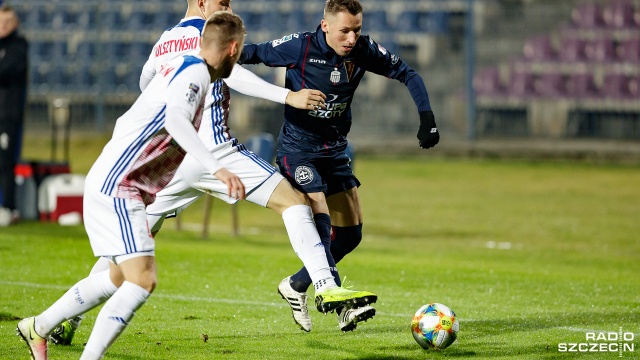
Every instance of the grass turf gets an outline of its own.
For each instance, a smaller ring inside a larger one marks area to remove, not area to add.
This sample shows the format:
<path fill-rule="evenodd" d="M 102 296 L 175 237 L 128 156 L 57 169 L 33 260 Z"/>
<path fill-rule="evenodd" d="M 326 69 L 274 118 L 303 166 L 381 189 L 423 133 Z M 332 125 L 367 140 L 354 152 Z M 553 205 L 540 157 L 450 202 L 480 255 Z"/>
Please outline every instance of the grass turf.
<path fill-rule="evenodd" d="M 204 241 L 195 231 L 176 232 L 170 220 L 158 237 L 157 256 L 160 286 L 107 354 L 108 359 L 408 359 L 420 358 L 527 359 L 574 359 L 579 354 L 558 352 L 558 343 L 585 343 L 585 332 L 618 332 L 620 328 L 634 334 L 634 352 L 623 352 L 623 358 L 639 358 L 638 339 L 640 331 L 640 220 L 640 170 L 634 167 L 545 162 L 435 159 L 431 158 L 385 159 L 360 157 L 355 170 L 364 185 L 359 189 L 365 217 L 364 238 L 358 249 L 339 264 L 342 275 L 347 275 L 356 288 L 377 292 L 377 316 L 350 333 L 339 332 L 335 315 L 323 316 L 312 309 L 313 331 L 306 334 L 295 327 L 288 308 L 276 292 L 278 281 L 298 269 L 300 264 L 290 247 L 279 216 L 250 204 L 240 204 L 241 236 L 229 236 L 229 207 L 214 200 L 212 238 Z M 41 312 L 88 272 L 94 261 L 83 228 L 32 223 L 0 229 L 0 359 L 27 359 L 28 351 L 13 333 L 18 319 Z M 424 303 L 436 301 L 451 306 L 459 316 L 461 329 L 458 340 L 446 351 L 424 351 L 414 341 L 408 328 L 413 313 Z M 51 359 L 79 358 L 99 309 L 90 312 L 70 347 L 50 346 Z M 183 213 L 184 224 L 201 222 L 202 200 Z M 581 354 L 592 359 L 618 359 L 618 352 Z"/>

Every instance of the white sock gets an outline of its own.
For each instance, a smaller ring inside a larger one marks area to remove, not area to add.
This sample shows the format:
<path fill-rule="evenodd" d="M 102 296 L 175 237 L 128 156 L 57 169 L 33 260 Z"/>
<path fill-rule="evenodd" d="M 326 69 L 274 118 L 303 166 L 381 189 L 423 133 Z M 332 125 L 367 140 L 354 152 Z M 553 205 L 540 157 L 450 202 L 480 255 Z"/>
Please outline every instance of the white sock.
<path fill-rule="evenodd" d="M 92 268 L 89 274 L 95 274 L 106 270 L 107 272 L 110 268 L 110 262 L 107 258 L 103 257 L 99 257 L 98 259 Z M 69 320 L 69 321 L 74 329 L 78 328 L 83 319 L 85 314 L 81 314 L 77 316 Z"/>
<path fill-rule="evenodd" d="M 92 274 L 77 283 L 67 291 L 64 295 L 45 311 L 36 317 L 35 322 L 36 332 L 40 335 L 44 337 L 48 336 L 53 330 L 57 326 L 64 321 L 84 313 L 101 304 L 117 291 L 117 287 L 111 282 L 108 270 Z"/>
<path fill-rule="evenodd" d="M 306 205 L 295 205 L 288 208 L 281 214 L 292 246 L 295 252 L 302 261 L 310 276 L 317 292 L 318 291 L 337 286 L 330 271 L 324 247 L 316 229 L 311 208 Z"/>
<path fill-rule="evenodd" d="M 125 281 L 121 286 L 105 304 L 97 316 L 96 322 L 83 352 L 81 360 L 96 359 L 101 359 L 104 355 L 107 349 L 118 337 L 126 327 L 134 316 L 136 311 L 145 303 L 150 293 L 143 288 L 131 282 Z"/>

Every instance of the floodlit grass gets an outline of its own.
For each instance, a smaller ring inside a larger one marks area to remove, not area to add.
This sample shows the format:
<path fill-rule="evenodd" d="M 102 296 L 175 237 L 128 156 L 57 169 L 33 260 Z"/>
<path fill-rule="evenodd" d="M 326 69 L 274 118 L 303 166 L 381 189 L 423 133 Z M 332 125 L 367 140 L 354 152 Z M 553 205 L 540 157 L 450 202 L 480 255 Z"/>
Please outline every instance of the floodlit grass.
<path fill-rule="evenodd" d="M 160 286 L 107 354 L 107 359 L 410 359 L 422 358 L 521 359 L 615 359 L 619 353 L 559 353 L 558 343 L 585 343 L 585 332 L 633 332 L 635 351 L 622 353 L 624 359 L 640 358 L 640 216 L 640 168 L 548 162 L 434 159 L 427 156 L 407 159 L 357 158 L 356 171 L 364 185 L 360 189 L 365 219 L 364 238 L 359 248 L 339 264 L 342 275 L 347 275 L 356 288 L 378 293 L 377 316 L 346 335 L 338 331 L 336 316 L 311 312 L 315 327 L 310 334 L 297 329 L 287 307 L 276 292 L 278 282 L 301 265 L 290 247 L 278 215 L 250 204 L 239 205 L 241 236 L 230 237 L 229 207 L 214 200 L 211 238 L 204 241 L 196 231 L 175 231 L 174 222 L 168 220 L 158 239 L 157 254 Z M 18 319 L 39 313 L 87 273 L 94 261 L 83 228 L 34 223 L 25 223 L 0 230 L 0 359 L 27 359 L 28 351 L 13 333 Z M 408 328 L 412 315 L 423 303 L 442 302 L 458 313 L 461 329 L 457 342 L 442 352 L 422 350 L 414 341 Z M 70 347 L 51 346 L 51 359 L 79 358 L 99 309 L 91 311 Z M 183 225 L 201 223 L 202 200 L 183 213 Z"/>

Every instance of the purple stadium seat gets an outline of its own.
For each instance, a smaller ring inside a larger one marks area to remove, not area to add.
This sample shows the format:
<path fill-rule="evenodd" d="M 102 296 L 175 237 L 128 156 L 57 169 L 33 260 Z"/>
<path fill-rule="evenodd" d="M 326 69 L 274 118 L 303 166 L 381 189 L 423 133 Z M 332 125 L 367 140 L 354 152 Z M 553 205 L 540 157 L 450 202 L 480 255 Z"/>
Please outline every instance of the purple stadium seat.
<path fill-rule="evenodd" d="M 562 61 L 569 62 L 581 62 L 586 60 L 586 56 L 585 52 L 586 44 L 585 40 L 578 38 L 569 37 L 563 39 L 559 53 L 559 57 Z"/>
<path fill-rule="evenodd" d="M 592 2 L 588 2 L 577 4 L 572 11 L 571 15 L 572 23 L 575 27 L 582 28 L 595 28 L 604 26 L 603 16 L 603 12 L 601 7 L 598 3 Z"/>
<path fill-rule="evenodd" d="M 602 94 L 604 98 L 622 99 L 630 97 L 629 88 L 629 78 L 623 74 L 617 73 L 609 73 L 605 75 L 602 90 Z"/>
<path fill-rule="evenodd" d="M 566 95 L 566 76 L 560 73 L 545 73 L 536 78 L 534 83 L 534 87 L 537 94 L 542 97 L 549 98 L 553 98 L 562 97 Z"/>
<path fill-rule="evenodd" d="M 610 2 L 603 12 L 603 19 L 606 26 L 612 28 L 627 28 L 635 26 L 633 6 L 629 0 L 610 0 Z"/>
<path fill-rule="evenodd" d="M 557 54 L 551 42 L 551 39 L 547 36 L 541 36 L 526 41 L 523 52 L 525 59 L 532 61 L 553 61 L 557 59 Z"/>
<path fill-rule="evenodd" d="M 591 73 L 577 73 L 569 75 L 566 85 L 567 96 L 574 98 L 585 98 L 585 99 L 597 97 L 600 95 L 598 90 L 595 84 L 593 76 Z"/>
<path fill-rule="evenodd" d="M 507 89 L 507 95 L 516 97 L 525 98 L 533 97 L 537 95 L 535 91 L 534 84 L 535 78 L 533 74 L 528 72 L 519 71 L 517 72 L 513 72 L 509 78 L 509 83 Z"/>
<path fill-rule="evenodd" d="M 630 97 L 634 99 L 640 100 L 640 75 L 636 75 L 629 78 L 628 87 Z"/>
<path fill-rule="evenodd" d="M 619 61 L 631 63 L 640 64 L 640 37 L 636 38 L 633 38 L 622 41 L 616 50 Z"/>
<path fill-rule="evenodd" d="M 585 51 L 586 58 L 590 61 L 597 62 L 609 62 L 616 61 L 616 53 L 614 44 L 613 39 L 604 37 L 603 38 L 599 38 L 589 42 L 586 44 Z"/>
<path fill-rule="evenodd" d="M 501 96 L 505 94 L 505 89 L 500 80 L 499 72 L 497 68 L 490 68 L 479 71 L 475 76 L 473 85 L 476 92 L 479 96 Z"/>

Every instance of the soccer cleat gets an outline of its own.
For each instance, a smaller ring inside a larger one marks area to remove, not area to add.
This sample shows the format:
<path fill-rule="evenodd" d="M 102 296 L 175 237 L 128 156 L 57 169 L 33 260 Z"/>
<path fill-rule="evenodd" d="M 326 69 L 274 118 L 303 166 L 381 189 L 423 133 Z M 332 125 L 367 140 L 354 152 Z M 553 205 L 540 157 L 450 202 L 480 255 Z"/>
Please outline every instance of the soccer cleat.
<path fill-rule="evenodd" d="M 369 304 L 375 303 L 377 300 L 377 295 L 366 291 L 357 291 L 346 289 L 342 287 L 334 287 L 320 292 L 316 292 L 315 301 L 317 310 L 323 313 L 332 312 L 339 307 L 343 307 L 350 309 L 359 308 Z"/>
<path fill-rule="evenodd" d="M 358 322 L 366 321 L 374 316 L 376 311 L 373 307 L 367 305 L 359 308 L 353 309 L 342 308 L 342 311 L 338 311 L 338 320 L 340 329 L 344 332 L 351 331 L 355 330 Z"/>
<path fill-rule="evenodd" d="M 76 330 L 79 326 L 81 321 L 82 321 L 82 317 L 77 317 L 65 321 L 54 329 L 49 338 L 54 344 L 59 345 L 70 345 L 75 334 Z"/>
<path fill-rule="evenodd" d="M 308 312 L 307 301 L 308 295 L 303 292 L 298 292 L 293 289 L 290 284 L 290 277 L 283 279 L 278 286 L 278 292 L 291 308 L 292 313 L 294 320 L 302 330 L 307 332 L 311 331 L 312 325 L 311 319 Z"/>
<path fill-rule="evenodd" d="M 35 328 L 35 317 L 31 317 L 21 320 L 18 324 L 16 330 L 18 335 L 26 342 L 29 347 L 33 360 L 48 360 L 47 351 L 47 339 L 42 337 L 36 333 Z"/>

